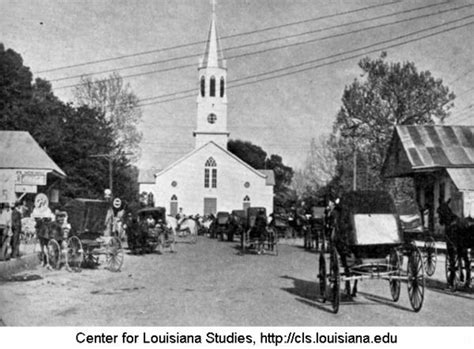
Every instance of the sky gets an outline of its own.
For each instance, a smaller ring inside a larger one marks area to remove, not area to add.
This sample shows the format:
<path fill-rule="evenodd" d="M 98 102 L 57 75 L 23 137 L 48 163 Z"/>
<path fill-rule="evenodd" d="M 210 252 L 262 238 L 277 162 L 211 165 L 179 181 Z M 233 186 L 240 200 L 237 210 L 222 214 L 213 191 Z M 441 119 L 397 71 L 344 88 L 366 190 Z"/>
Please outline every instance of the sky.
<path fill-rule="evenodd" d="M 342 91 L 355 79 L 363 79 L 357 61 L 366 56 L 377 58 L 385 47 L 390 62 L 413 61 L 419 70 L 429 70 L 435 78 L 441 78 L 457 96 L 452 114 L 445 123 L 473 125 L 474 63 L 474 0 L 404 0 L 216 0 L 217 27 L 228 68 L 228 127 L 231 139 L 246 140 L 260 146 L 269 154 L 281 154 L 284 163 L 296 168 L 303 166 L 311 141 L 331 132 L 333 122 L 341 103 Z M 192 134 L 196 124 L 198 84 L 197 62 L 203 53 L 211 16 L 210 0 L 78 0 L 70 1 L 48 0 L 0 0 L 0 42 L 19 53 L 34 75 L 51 81 L 56 95 L 65 102 L 73 100 L 71 85 L 77 84 L 79 75 L 91 73 L 93 78 L 104 78 L 112 71 L 118 71 L 141 101 L 143 116 L 139 128 L 143 133 L 142 154 L 137 166 L 141 168 L 161 168 L 193 149 L 194 141 Z M 172 98 L 150 98 L 164 95 L 183 96 L 175 93 L 193 89 L 197 91 L 191 97 L 165 101 Z M 236 80 L 248 78 L 241 87 Z M 415 40 L 404 45 L 396 45 L 411 40 Z"/>

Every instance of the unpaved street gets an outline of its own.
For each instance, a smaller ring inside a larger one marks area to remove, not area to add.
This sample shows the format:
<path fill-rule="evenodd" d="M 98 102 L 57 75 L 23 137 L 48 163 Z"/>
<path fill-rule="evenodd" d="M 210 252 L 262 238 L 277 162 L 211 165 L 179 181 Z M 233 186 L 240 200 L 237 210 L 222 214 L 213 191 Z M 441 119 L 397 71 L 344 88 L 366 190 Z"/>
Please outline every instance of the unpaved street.
<path fill-rule="evenodd" d="M 446 290 L 442 280 L 444 271 L 443 259 L 439 261 L 436 279 L 428 279 L 424 306 L 419 313 L 412 312 L 408 299 L 406 284 L 402 284 L 401 297 L 398 303 L 391 302 L 388 282 L 374 280 L 364 281 L 359 288 L 359 296 L 350 302 L 343 299 L 338 315 L 332 314 L 329 305 L 320 301 L 317 295 L 317 254 L 305 251 L 297 246 L 279 245 L 279 256 L 261 255 L 240 255 L 237 243 L 227 243 L 200 237 L 196 245 L 181 243 L 177 245 L 177 253 L 172 254 L 168 252 L 137 256 L 127 254 L 122 271 L 116 274 L 103 269 L 84 269 L 80 272 L 48 271 L 40 267 L 26 273 L 30 275 L 40 275 L 40 279 L 24 282 L 1 282 L 0 287 L 0 316 L 6 325 L 19 326 L 93 326 L 97 325 L 106 326 L 233 326 L 316 326 L 329 325 L 333 326 L 372 325 L 377 326 L 474 325 L 473 292 L 458 292 L 454 294 Z"/>

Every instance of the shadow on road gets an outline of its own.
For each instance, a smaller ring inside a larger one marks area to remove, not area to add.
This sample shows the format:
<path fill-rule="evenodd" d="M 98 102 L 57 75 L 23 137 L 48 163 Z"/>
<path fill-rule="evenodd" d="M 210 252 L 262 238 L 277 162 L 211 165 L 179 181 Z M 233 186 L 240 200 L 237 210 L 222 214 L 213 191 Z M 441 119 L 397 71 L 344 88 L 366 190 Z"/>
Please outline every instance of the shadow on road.
<path fill-rule="evenodd" d="M 408 311 L 412 311 L 412 309 L 407 307 L 402 306 L 395 302 L 391 299 L 372 294 L 364 293 L 366 292 L 360 292 L 359 290 L 358 295 L 361 295 L 366 299 L 373 302 L 386 305 L 400 310 Z"/>
<path fill-rule="evenodd" d="M 294 287 L 290 288 L 283 288 L 281 289 L 293 295 L 298 296 L 297 301 L 304 304 L 318 309 L 329 313 L 333 313 L 330 302 L 324 302 L 322 298 L 319 295 L 319 283 L 317 282 L 310 281 L 299 279 L 285 275 L 280 278 L 291 280 L 294 282 Z M 349 304 L 356 305 L 352 298 L 348 297 L 344 294 L 341 294 L 341 304 Z"/>
<path fill-rule="evenodd" d="M 450 296 L 458 297 L 466 299 L 474 300 L 474 288 L 459 288 L 456 292 L 452 292 L 448 287 L 446 282 L 438 280 L 430 279 L 425 279 L 425 286 L 431 291 L 442 294 Z"/>

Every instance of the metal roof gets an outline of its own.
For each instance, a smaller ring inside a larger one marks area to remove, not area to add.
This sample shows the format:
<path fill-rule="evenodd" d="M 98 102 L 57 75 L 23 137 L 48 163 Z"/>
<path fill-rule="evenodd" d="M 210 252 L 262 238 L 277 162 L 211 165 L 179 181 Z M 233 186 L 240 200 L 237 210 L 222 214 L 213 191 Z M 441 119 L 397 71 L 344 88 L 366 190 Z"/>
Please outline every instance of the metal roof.
<path fill-rule="evenodd" d="M 60 176 L 65 177 L 66 175 L 63 171 L 48 155 L 28 132 L 24 131 L 0 131 L 0 169 L 41 169 L 53 171 Z"/>
<path fill-rule="evenodd" d="M 444 168 L 455 167 L 474 167 L 474 126 L 452 126 L 430 125 L 424 125 L 422 126 L 397 126 L 396 130 L 413 170 L 414 169 L 431 168 L 440 167 Z"/>
<path fill-rule="evenodd" d="M 453 181 L 459 191 L 474 191 L 474 168 L 450 168 L 446 170 Z"/>

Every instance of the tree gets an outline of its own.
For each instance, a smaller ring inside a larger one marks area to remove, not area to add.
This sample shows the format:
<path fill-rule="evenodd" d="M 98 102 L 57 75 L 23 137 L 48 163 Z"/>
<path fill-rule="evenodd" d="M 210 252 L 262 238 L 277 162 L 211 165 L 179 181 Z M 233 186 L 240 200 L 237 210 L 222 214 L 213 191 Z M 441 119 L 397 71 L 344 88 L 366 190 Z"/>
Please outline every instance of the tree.
<path fill-rule="evenodd" d="M 251 142 L 239 140 L 229 140 L 227 145 L 227 149 L 232 153 L 248 164 L 252 167 L 256 169 L 261 169 L 265 168 L 265 162 L 267 154 L 261 147 L 253 144 Z"/>
<path fill-rule="evenodd" d="M 296 191 L 299 197 L 304 199 L 305 202 L 310 201 L 309 198 L 315 197 L 319 189 L 329 183 L 335 174 L 336 161 L 334 156 L 335 146 L 335 138 L 330 135 L 322 135 L 317 141 L 313 138 L 310 144 L 310 149 L 307 154 L 307 156 L 302 169 L 296 172 L 293 178 L 292 186 Z"/>
<path fill-rule="evenodd" d="M 98 79 L 94 80 L 90 77 L 82 77 L 80 84 L 75 88 L 74 93 L 75 98 L 79 105 L 88 105 L 89 107 L 96 108 L 104 113 L 106 120 L 110 122 L 114 133 L 114 137 L 118 146 L 126 153 L 132 153 L 134 159 L 138 159 L 140 151 L 139 143 L 143 135 L 138 130 L 137 126 L 141 119 L 142 115 L 140 108 L 138 107 L 139 99 L 133 92 L 129 84 L 124 84 L 122 77 L 117 73 L 113 73 L 106 79 Z"/>
<path fill-rule="evenodd" d="M 443 83 L 441 79 L 435 79 L 428 70 L 419 72 L 413 62 L 395 63 L 386 62 L 386 53 L 382 53 L 380 57 L 376 59 L 364 58 L 358 63 L 363 72 L 361 81 L 357 79 L 350 85 L 345 87 L 342 98 L 342 106 L 337 116 L 333 129 L 334 133 L 338 138 L 336 155 L 337 165 L 336 171 L 339 184 L 344 190 L 349 190 L 352 186 L 354 162 L 358 163 L 357 167 L 363 170 L 363 182 L 370 183 L 370 188 L 386 188 L 384 181 L 380 176 L 380 171 L 394 126 L 433 123 L 434 119 L 443 120 L 448 116 L 455 97 Z"/>
<path fill-rule="evenodd" d="M 23 65 L 23 60 L 21 56 L 11 49 L 5 50 L 4 44 L 0 43 L 0 125 L 2 130 L 14 130 L 17 118 L 24 115 L 24 106 L 30 101 L 33 92 L 31 83 L 32 79 L 32 75 L 29 68 Z"/>
<path fill-rule="evenodd" d="M 108 164 L 101 159 L 90 157 L 94 154 L 116 152 L 117 146 L 114 130 L 101 111 L 84 105 L 76 109 L 70 104 L 65 104 L 55 96 L 49 82 L 38 78 L 33 82 L 29 68 L 24 66 L 21 56 L 11 49 L 6 50 L 0 43 L 0 130 L 19 130 L 28 131 L 48 154 L 67 174 L 67 178 L 59 183 L 63 198 L 74 197 L 101 198 L 103 194 L 103 189 L 108 187 Z M 114 176 L 117 183 L 117 190 L 115 194 L 128 201 L 134 201 L 138 199 L 137 169 L 131 166 L 128 159 L 122 154 L 116 162 Z"/>
<path fill-rule="evenodd" d="M 275 185 L 274 189 L 275 197 L 274 205 L 277 207 L 288 207 L 296 200 L 295 193 L 290 187 L 293 175 L 293 169 L 283 163 L 281 156 L 273 154 L 268 157 L 266 152 L 262 148 L 247 141 L 237 140 L 229 140 L 228 145 L 228 150 L 245 162 L 257 170 L 266 169 L 273 170 L 275 177 Z"/>

